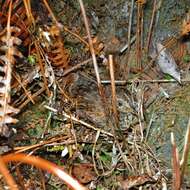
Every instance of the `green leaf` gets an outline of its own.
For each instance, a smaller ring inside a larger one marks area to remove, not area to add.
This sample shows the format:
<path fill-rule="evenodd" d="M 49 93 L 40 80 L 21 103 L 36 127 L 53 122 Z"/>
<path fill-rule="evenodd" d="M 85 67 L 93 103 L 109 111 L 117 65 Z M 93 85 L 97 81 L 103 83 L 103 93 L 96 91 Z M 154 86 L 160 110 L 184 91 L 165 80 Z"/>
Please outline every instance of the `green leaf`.
<path fill-rule="evenodd" d="M 172 76 L 168 75 L 170 74 L 165 74 L 164 77 L 165 80 L 173 80 Z"/>

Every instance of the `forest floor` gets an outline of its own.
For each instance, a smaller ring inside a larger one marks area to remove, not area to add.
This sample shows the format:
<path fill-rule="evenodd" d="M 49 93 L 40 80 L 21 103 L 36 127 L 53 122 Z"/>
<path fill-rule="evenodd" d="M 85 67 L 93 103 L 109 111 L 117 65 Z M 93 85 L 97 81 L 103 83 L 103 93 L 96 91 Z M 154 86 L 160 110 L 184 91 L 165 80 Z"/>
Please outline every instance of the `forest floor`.
<path fill-rule="evenodd" d="M 50 0 L 49 4 L 57 20 L 65 27 L 61 34 L 69 58 L 66 66 L 51 64 L 45 68 L 45 75 L 49 92 L 44 85 L 44 76 L 39 74 L 38 58 L 35 53 L 30 53 L 23 64 L 15 65 L 15 72 L 19 74 L 22 82 L 31 79 L 26 86 L 27 90 L 32 96 L 33 102 L 26 92 L 16 84 L 13 84 L 12 105 L 20 109 L 20 113 L 15 116 L 18 120 L 17 124 L 13 125 L 17 132 L 8 138 L 1 137 L 0 154 L 7 154 L 11 152 L 22 152 L 39 156 L 57 164 L 74 177 L 87 188 L 96 190 L 133 189 L 173 189 L 175 174 L 174 154 L 171 139 L 172 134 L 179 152 L 179 159 L 182 158 L 185 139 L 190 113 L 190 37 L 179 37 L 182 29 L 183 23 L 188 16 L 190 9 L 189 0 L 166 0 L 157 2 L 156 7 L 151 0 L 139 6 L 134 1 L 133 14 L 131 21 L 131 31 L 129 36 L 130 15 L 132 6 L 130 0 L 84 0 L 85 7 L 98 65 L 98 70 L 101 83 L 102 91 L 98 88 L 97 77 L 87 42 L 88 38 L 78 2 L 73 0 L 67 1 Z M 59 178 L 30 166 L 20 165 L 18 170 L 11 166 L 11 170 L 15 173 L 19 185 L 23 188 L 18 174 L 21 173 L 26 189 L 45 189 L 49 190 L 68 189 Z M 163 44 L 174 59 L 181 77 L 181 84 L 168 75 L 163 73 L 159 67 L 155 55 L 157 42 Z M 181 185 L 181 189 L 190 189 L 190 153 L 185 168 L 185 173 Z M 114 99 L 114 91 L 112 81 L 110 77 L 110 55 L 113 55 L 116 99 Z M 47 14 L 33 5 L 39 16 L 39 20 Z M 50 20 L 39 23 L 44 30 L 46 25 L 52 25 Z M 154 21 L 150 33 L 151 19 L 155 7 Z M 138 21 L 138 10 L 141 16 Z M 128 38 L 131 42 L 129 50 Z M 151 37 L 148 44 L 149 32 Z M 0 183 L 4 184 L 2 177 Z M 46 188 L 42 185 L 44 181 Z M 128 48 L 124 49 L 127 44 Z"/>

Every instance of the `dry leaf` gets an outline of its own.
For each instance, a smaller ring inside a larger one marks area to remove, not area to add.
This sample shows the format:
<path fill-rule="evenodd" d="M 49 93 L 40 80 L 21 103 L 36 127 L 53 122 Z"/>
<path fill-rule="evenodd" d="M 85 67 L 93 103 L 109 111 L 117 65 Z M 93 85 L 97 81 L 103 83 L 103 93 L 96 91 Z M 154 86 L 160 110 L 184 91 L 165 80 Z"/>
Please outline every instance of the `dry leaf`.
<path fill-rule="evenodd" d="M 161 43 L 157 43 L 157 53 L 158 51 L 157 64 L 158 64 L 160 68 L 163 73 L 168 74 L 171 76 L 180 83 L 181 83 L 181 81 L 180 72 L 178 71 L 176 63 L 173 57 L 170 53 Z"/>
<path fill-rule="evenodd" d="M 93 164 L 86 163 L 84 164 L 75 164 L 73 167 L 72 171 L 72 175 L 78 180 L 79 180 L 79 182 L 84 184 L 96 179 L 96 174 L 94 170 Z"/>

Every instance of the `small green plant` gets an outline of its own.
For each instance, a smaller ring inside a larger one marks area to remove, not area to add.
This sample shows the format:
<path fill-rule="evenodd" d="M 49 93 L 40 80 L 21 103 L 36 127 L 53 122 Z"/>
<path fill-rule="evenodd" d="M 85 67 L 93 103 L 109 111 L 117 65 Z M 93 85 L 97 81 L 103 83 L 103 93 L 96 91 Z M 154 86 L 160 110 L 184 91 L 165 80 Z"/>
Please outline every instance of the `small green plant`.
<path fill-rule="evenodd" d="M 36 63 L 36 55 L 35 54 L 33 55 L 29 55 L 27 59 L 27 60 L 31 65 L 35 65 Z"/>
<path fill-rule="evenodd" d="M 105 165 L 109 165 L 111 163 L 112 157 L 112 153 L 106 152 L 107 151 L 102 151 L 100 155 L 100 159 Z"/>
<path fill-rule="evenodd" d="M 57 152 L 61 151 L 65 149 L 65 146 L 61 145 L 57 146 L 49 147 L 47 149 L 48 152 Z"/>

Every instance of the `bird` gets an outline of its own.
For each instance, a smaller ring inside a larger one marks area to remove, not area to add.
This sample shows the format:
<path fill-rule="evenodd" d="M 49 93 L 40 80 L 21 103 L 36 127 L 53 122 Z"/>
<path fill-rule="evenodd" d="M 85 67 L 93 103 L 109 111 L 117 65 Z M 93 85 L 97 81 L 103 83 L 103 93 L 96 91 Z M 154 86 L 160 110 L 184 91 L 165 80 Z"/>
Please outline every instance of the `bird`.
<path fill-rule="evenodd" d="M 156 61 L 158 65 L 163 73 L 168 74 L 178 82 L 181 84 L 181 78 L 180 73 L 178 69 L 177 65 L 173 57 L 169 51 L 165 48 L 165 46 L 158 42 L 156 45 L 156 49 L 158 54 L 157 56 L 157 60 Z"/>

